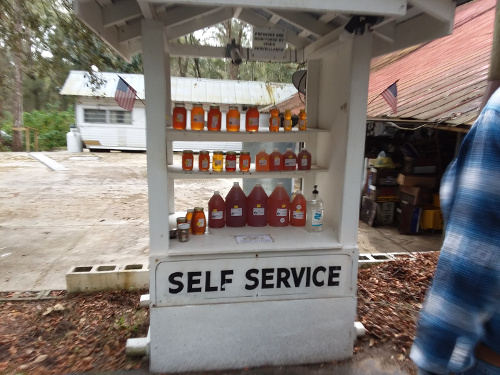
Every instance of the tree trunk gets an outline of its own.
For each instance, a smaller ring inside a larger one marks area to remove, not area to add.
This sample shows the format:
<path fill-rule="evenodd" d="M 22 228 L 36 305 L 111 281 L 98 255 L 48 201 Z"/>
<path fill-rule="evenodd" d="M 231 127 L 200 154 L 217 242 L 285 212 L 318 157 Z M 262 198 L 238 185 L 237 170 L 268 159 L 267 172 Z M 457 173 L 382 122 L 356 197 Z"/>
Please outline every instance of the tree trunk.
<path fill-rule="evenodd" d="M 22 58 L 23 44 L 21 36 L 22 34 L 22 29 L 21 20 L 20 18 L 15 21 L 15 27 L 17 34 L 15 51 L 13 51 L 14 63 L 14 76 L 13 115 L 14 129 L 23 127 L 23 106 L 22 83 Z M 22 151 L 22 131 L 13 131 L 13 136 L 12 151 Z M 15 1 L 16 13 L 20 17 L 21 13 L 19 5 L 17 1 Z"/>

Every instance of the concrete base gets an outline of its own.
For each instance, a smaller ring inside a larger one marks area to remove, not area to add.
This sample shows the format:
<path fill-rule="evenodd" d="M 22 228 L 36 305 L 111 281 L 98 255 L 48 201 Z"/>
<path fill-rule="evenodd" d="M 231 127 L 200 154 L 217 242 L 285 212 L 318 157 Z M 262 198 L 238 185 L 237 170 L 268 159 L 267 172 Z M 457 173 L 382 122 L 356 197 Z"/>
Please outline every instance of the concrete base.
<path fill-rule="evenodd" d="M 130 290 L 145 289 L 149 288 L 149 268 L 147 264 L 132 264 L 130 265 L 108 265 L 78 266 L 72 267 L 66 275 L 66 286 L 68 294 L 83 292 L 94 292 L 108 290 Z"/>
<path fill-rule="evenodd" d="M 150 349 L 150 371 L 156 373 L 218 370 L 250 367 L 288 365 L 324 362 L 343 359 L 351 357 L 355 337 L 354 324 L 356 301 L 353 297 L 276 301 L 152 308 L 150 316 L 152 330 Z"/>

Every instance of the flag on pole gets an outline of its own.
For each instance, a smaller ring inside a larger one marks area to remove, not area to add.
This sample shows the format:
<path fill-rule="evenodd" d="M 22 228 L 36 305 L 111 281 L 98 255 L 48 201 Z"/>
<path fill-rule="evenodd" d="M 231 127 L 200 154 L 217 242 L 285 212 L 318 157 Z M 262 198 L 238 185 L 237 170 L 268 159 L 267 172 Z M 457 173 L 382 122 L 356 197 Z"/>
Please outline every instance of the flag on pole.
<path fill-rule="evenodd" d="M 136 97 L 137 92 L 126 82 L 119 76 L 119 81 L 115 93 L 115 99 L 118 105 L 122 108 L 127 109 L 125 110 L 130 111 L 133 109 Z"/>
<path fill-rule="evenodd" d="M 394 113 L 397 113 L 397 81 L 396 81 L 384 90 L 381 94 L 381 95 L 386 101 L 389 105 Z"/>

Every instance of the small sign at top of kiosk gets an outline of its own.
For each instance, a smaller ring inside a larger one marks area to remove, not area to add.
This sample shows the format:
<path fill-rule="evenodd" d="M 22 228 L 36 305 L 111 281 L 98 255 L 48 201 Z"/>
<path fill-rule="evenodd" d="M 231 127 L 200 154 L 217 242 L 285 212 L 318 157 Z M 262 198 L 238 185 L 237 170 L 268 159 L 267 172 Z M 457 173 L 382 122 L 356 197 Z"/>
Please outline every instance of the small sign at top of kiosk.
<path fill-rule="evenodd" d="M 252 52 L 254 58 L 265 59 L 282 58 L 286 52 L 286 30 L 279 28 L 253 28 L 253 41 Z"/>

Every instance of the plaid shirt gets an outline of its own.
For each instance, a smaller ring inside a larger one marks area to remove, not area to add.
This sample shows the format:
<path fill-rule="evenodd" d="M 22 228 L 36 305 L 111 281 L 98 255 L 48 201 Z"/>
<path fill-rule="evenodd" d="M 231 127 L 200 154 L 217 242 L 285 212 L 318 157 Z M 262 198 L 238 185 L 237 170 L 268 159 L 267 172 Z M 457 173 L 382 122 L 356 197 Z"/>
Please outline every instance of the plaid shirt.
<path fill-rule="evenodd" d="M 452 162 L 443 178 L 440 193 L 442 213 L 446 224 L 445 236 L 433 282 L 420 315 L 416 336 L 410 356 L 419 368 L 440 374 L 463 371 L 473 366 L 475 346 L 482 342 L 500 354 L 500 90 L 497 90 L 488 103 L 463 141 L 457 159 Z"/>

